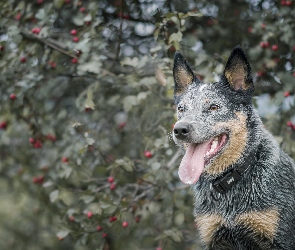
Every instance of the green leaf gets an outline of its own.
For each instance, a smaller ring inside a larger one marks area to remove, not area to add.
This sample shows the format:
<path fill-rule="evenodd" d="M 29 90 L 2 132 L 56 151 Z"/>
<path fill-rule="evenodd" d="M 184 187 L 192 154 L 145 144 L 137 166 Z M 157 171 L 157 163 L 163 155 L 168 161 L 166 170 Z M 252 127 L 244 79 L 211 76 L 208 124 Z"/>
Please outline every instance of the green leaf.
<path fill-rule="evenodd" d="M 84 201 L 84 203 L 86 203 L 87 204 L 92 202 L 95 198 L 95 196 L 91 195 L 83 195 L 83 197 L 82 195 L 80 199 Z"/>
<path fill-rule="evenodd" d="M 87 98 L 85 102 L 85 107 L 87 108 L 91 108 L 93 110 L 95 109 L 95 105 L 93 101 L 93 91 L 89 88 L 87 92 Z"/>
<path fill-rule="evenodd" d="M 57 237 L 60 239 L 63 239 L 71 232 L 67 230 L 62 230 L 64 231 L 60 231 L 57 233 Z"/>
<path fill-rule="evenodd" d="M 57 199 L 59 195 L 59 190 L 54 190 L 56 191 L 52 191 L 49 196 L 50 198 L 51 203 L 54 203 Z"/>

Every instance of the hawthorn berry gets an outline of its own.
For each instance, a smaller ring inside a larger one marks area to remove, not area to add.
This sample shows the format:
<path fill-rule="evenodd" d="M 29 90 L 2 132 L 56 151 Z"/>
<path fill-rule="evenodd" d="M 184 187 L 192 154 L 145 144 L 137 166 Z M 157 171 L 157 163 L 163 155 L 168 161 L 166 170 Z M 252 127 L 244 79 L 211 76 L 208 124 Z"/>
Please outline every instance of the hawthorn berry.
<path fill-rule="evenodd" d="M 113 222 L 117 220 L 117 217 L 115 216 L 113 216 L 109 218 L 109 222 Z"/>
<path fill-rule="evenodd" d="M 105 238 L 107 237 L 107 234 L 106 233 L 102 233 L 102 237 Z"/>
<path fill-rule="evenodd" d="M 116 188 L 116 184 L 115 183 L 111 183 L 110 185 L 110 189 L 113 190 Z"/>
<path fill-rule="evenodd" d="M 6 129 L 7 127 L 7 122 L 6 121 L 2 121 L 1 123 L 0 121 L 0 129 Z"/>
<path fill-rule="evenodd" d="M 82 13 L 84 13 L 86 10 L 86 8 L 84 7 L 82 7 L 78 10 Z"/>
<path fill-rule="evenodd" d="M 24 56 L 20 58 L 20 62 L 23 63 L 27 62 L 26 61 L 26 57 Z"/>
<path fill-rule="evenodd" d="M 94 215 L 93 214 L 90 210 L 87 214 L 87 217 L 90 218 Z"/>
<path fill-rule="evenodd" d="M 113 176 L 109 176 L 108 178 L 108 182 L 111 183 L 115 182 L 113 181 L 115 180 Z"/>
<path fill-rule="evenodd" d="M 75 220 L 74 216 L 70 216 L 69 219 L 70 221 L 74 221 Z"/>
<path fill-rule="evenodd" d="M 286 97 L 290 96 L 290 91 L 289 93 L 288 91 L 284 93 L 284 97 Z"/>
<path fill-rule="evenodd" d="M 29 137 L 29 141 L 31 144 L 35 143 L 35 139 L 31 137 L 30 139 Z"/>
<path fill-rule="evenodd" d="M 62 157 L 62 162 L 64 163 L 68 163 L 69 161 L 70 160 L 66 157 Z"/>
<path fill-rule="evenodd" d="M 79 41 L 79 37 L 73 37 L 72 41 L 73 39 L 73 42 L 78 42 Z"/>
<path fill-rule="evenodd" d="M 15 16 L 15 20 L 18 21 L 21 19 L 21 14 L 19 13 Z"/>
<path fill-rule="evenodd" d="M 37 4 L 42 4 L 43 2 L 43 0 L 37 0 Z"/>
<path fill-rule="evenodd" d="M 273 51 L 277 51 L 279 49 L 278 45 L 272 45 L 272 49 Z"/>
<path fill-rule="evenodd" d="M 288 127 L 292 127 L 293 125 L 291 121 L 288 121 L 287 124 Z"/>
<path fill-rule="evenodd" d="M 144 156 L 147 158 L 151 158 L 153 156 L 151 152 L 147 150 L 144 152 Z"/>
<path fill-rule="evenodd" d="M 16 98 L 16 96 L 13 92 L 11 95 L 10 93 L 10 98 L 11 100 L 15 100 Z"/>
<path fill-rule="evenodd" d="M 96 229 L 98 231 L 102 231 L 102 227 L 101 226 L 97 226 Z"/>
<path fill-rule="evenodd" d="M 3 51 L 5 47 L 2 45 L 0 45 L 0 51 Z"/>
<path fill-rule="evenodd" d="M 121 129 L 125 127 L 126 126 L 126 122 L 122 122 L 118 124 L 118 128 Z"/>
<path fill-rule="evenodd" d="M 73 57 L 71 61 L 73 64 L 77 64 L 78 63 L 78 59 L 74 58 Z"/>
<path fill-rule="evenodd" d="M 127 228 L 129 224 L 127 221 L 124 221 L 122 224 L 123 229 L 124 228 Z"/>
<path fill-rule="evenodd" d="M 33 145 L 34 148 L 42 148 L 42 144 L 40 140 L 36 140 Z"/>
<path fill-rule="evenodd" d="M 77 30 L 76 29 L 72 29 L 70 32 L 70 34 L 74 36 L 75 35 L 77 34 Z"/>

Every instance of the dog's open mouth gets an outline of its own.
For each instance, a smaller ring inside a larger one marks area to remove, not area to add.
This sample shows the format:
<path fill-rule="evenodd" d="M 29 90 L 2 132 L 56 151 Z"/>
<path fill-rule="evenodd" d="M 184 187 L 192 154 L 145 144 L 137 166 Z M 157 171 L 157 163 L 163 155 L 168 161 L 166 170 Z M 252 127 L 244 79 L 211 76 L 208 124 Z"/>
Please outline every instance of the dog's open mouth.
<path fill-rule="evenodd" d="M 212 138 L 207 141 L 197 144 L 193 143 L 189 144 L 185 154 L 180 164 L 178 173 L 181 181 L 187 184 L 193 184 L 197 182 L 205 166 L 209 165 L 214 159 L 223 149 L 226 145 L 228 141 L 228 134 L 221 134 Z"/>

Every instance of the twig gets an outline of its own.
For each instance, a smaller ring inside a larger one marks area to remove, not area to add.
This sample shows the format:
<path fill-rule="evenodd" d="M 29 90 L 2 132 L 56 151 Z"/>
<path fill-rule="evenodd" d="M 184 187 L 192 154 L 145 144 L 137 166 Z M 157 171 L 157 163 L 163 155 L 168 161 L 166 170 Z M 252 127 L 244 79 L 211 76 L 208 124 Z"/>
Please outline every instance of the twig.
<path fill-rule="evenodd" d="M 21 34 L 27 38 L 33 40 L 34 40 L 42 44 L 44 44 L 60 52 L 61 53 L 73 58 L 78 58 L 72 51 L 72 53 L 66 49 L 66 48 L 59 44 L 58 43 L 58 42 L 52 39 L 48 38 L 45 39 L 33 34 L 32 34 L 28 31 L 23 29 L 22 31 L 21 29 Z"/>

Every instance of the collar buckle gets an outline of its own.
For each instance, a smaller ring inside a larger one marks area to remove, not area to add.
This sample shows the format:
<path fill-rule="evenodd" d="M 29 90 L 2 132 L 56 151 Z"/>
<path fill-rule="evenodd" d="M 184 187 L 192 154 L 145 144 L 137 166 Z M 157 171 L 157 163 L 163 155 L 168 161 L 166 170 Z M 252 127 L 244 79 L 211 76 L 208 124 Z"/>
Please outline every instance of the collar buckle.
<path fill-rule="evenodd" d="M 237 172 L 239 171 L 235 169 L 228 173 L 224 176 L 216 180 L 213 184 L 213 188 L 220 193 L 224 193 L 230 189 L 231 189 L 232 186 L 242 178 L 241 173 Z"/>

